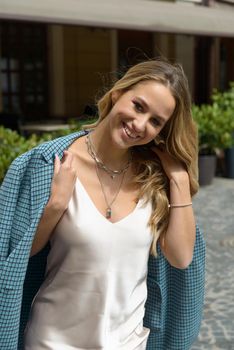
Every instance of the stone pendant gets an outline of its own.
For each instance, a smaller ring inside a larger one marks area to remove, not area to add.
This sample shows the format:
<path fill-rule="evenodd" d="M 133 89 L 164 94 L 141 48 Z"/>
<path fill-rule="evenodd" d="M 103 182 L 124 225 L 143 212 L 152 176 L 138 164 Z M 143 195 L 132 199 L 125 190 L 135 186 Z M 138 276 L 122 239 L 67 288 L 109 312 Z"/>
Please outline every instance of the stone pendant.
<path fill-rule="evenodd" d="M 106 218 L 108 219 L 112 218 L 111 217 L 112 212 L 110 207 L 109 206 L 106 210 Z"/>

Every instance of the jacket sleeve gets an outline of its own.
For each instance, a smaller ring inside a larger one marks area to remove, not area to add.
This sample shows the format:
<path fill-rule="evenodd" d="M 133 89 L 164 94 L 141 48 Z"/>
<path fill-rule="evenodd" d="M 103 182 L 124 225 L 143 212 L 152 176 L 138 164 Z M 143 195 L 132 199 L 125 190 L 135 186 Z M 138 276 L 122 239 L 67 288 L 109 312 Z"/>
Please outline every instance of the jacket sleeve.
<path fill-rule="evenodd" d="M 26 319 L 29 309 L 22 308 L 22 297 L 29 300 L 28 294 L 23 292 L 23 287 L 25 283 L 25 275 L 27 270 L 29 254 L 34 233 L 50 189 L 50 179 L 53 172 L 53 165 L 48 165 L 41 156 L 40 152 L 34 149 L 15 159 L 11 165 L 5 177 L 0 190 L 0 247 L 1 259 L 0 282 L 0 350 L 12 350 L 23 349 L 20 344 L 23 334 Z M 34 280 L 39 274 L 37 269 L 34 276 Z M 29 288 L 34 288 L 30 283 Z"/>
<path fill-rule="evenodd" d="M 149 260 L 148 279 L 148 296 L 146 304 L 146 312 L 144 322 L 146 327 L 150 327 L 151 331 L 147 345 L 147 350 L 155 349 L 160 350 L 189 350 L 192 344 L 196 339 L 198 335 L 201 323 L 203 310 L 205 283 L 205 243 L 203 235 L 198 227 L 196 229 L 196 241 L 194 251 L 193 260 L 187 268 L 182 270 L 171 266 L 164 257 L 159 247 L 157 258 L 151 256 Z"/>
<path fill-rule="evenodd" d="M 50 141 L 52 143 L 45 143 L 25 153 L 13 161 L 7 173 L 0 189 L 0 255 L 1 259 L 0 272 L 0 350 L 15 350 L 23 349 L 20 344 L 21 338 L 19 334 L 23 335 L 24 327 L 26 322 L 29 309 L 22 307 L 22 297 L 29 299 L 28 295 L 23 288 L 25 284 L 25 275 L 27 274 L 28 262 L 31 246 L 36 228 L 39 221 L 50 192 L 50 186 L 53 173 L 53 160 L 52 156 L 53 152 L 57 151 L 57 142 Z M 34 280 L 38 278 L 38 268 L 37 275 L 33 274 Z M 34 287 L 29 282 L 29 289 Z M 24 298 L 23 303 L 27 304 Z"/>
<path fill-rule="evenodd" d="M 26 159 L 28 158 L 23 155 L 19 157 L 14 160 L 9 168 L 7 173 L 1 185 L 0 190 L 0 272 L 7 257 L 11 250 L 10 243 L 11 234 L 14 222 L 14 218 L 17 206 L 18 201 L 20 196 L 22 182 L 27 163 Z"/>

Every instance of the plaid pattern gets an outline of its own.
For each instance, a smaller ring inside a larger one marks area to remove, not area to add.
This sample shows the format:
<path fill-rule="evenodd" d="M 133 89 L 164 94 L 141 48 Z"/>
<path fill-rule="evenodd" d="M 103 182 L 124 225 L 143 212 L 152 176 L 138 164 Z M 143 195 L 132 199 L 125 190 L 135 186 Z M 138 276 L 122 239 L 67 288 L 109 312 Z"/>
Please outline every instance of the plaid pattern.
<path fill-rule="evenodd" d="M 49 247 L 44 248 L 40 253 L 29 259 L 30 251 L 34 235 L 43 210 L 49 198 L 51 181 L 53 174 L 53 162 L 55 152 L 61 158 L 65 149 L 77 138 L 85 134 L 85 130 L 44 143 L 15 159 L 9 169 L 0 189 L 0 350 L 23 350 L 22 340 L 24 328 L 26 324 L 31 302 L 43 279 L 47 256 Z M 204 292 L 205 266 L 205 244 L 198 227 L 193 261 L 187 269 L 181 270 L 171 267 L 163 256 L 158 246 L 159 257 L 155 258 L 151 256 L 149 260 L 147 285 L 148 289 L 144 325 L 151 330 L 146 350 L 188 350 L 198 334 L 202 315 Z"/>
<path fill-rule="evenodd" d="M 205 272 L 205 244 L 198 227 L 196 229 L 196 241 L 193 260 L 189 267 L 183 270 L 172 267 L 167 261 L 162 254 L 158 246 L 158 259 L 150 255 L 148 266 L 148 296 L 146 304 L 146 311 L 144 321 L 145 326 L 150 328 L 151 330 L 147 346 L 147 350 L 188 350 L 197 337 L 199 332 L 202 315 L 204 296 Z"/>

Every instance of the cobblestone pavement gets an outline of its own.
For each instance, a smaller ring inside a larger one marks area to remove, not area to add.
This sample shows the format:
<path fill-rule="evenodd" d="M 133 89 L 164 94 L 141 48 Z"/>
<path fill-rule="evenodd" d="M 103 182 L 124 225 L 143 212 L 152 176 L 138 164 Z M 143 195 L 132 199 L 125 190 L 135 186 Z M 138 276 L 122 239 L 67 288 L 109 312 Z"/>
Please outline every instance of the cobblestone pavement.
<path fill-rule="evenodd" d="M 210 186 L 201 187 L 199 192 L 194 200 L 194 206 L 197 222 L 204 233 L 207 245 L 206 288 L 206 294 L 203 320 L 199 337 L 197 342 L 193 345 L 192 350 L 234 350 L 234 179 L 216 178 Z"/>

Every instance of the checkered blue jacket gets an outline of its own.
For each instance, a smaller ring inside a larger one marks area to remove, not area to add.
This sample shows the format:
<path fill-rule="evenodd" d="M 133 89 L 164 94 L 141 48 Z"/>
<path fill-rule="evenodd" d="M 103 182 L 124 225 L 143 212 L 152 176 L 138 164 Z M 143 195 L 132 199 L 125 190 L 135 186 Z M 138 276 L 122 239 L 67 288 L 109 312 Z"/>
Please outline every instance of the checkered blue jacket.
<path fill-rule="evenodd" d="M 23 350 L 22 340 L 31 302 L 43 279 L 49 247 L 45 247 L 40 253 L 33 257 L 29 258 L 32 243 L 35 232 L 44 208 L 49 198 L 51 181 L 53 173 L 53 162 L 55 153 L 62 157 L 64 151 L 77 137 L 82 136 L 86 132 L 82 131 L 44 143 L 15 159 L 9 169 L 0 189 L 0 350 Z M 205 260 L 205 246 L 203 238 L 197 227 L 196 240 L 193 261 L 187 269 L 182 270 L 171 267 L 162 254 L 158 246 L 158 258 L 150 256 L 148 264 L 148 277 L 147 281 L 148 295 L 145 307 L 144 325 L 150 328 L 150 334 L 147 345 L 147 350 L 188 350 L 198 335 L 202 315 L 204 292 Z"/>

